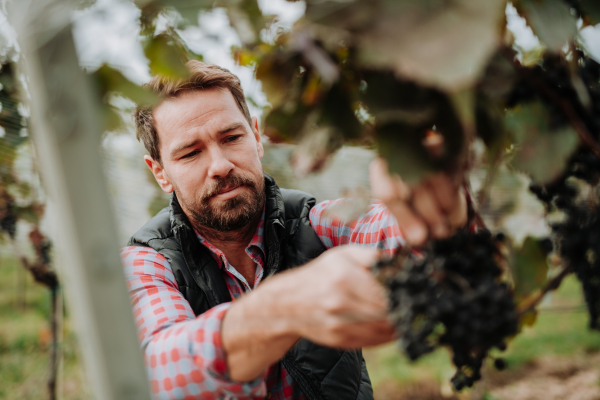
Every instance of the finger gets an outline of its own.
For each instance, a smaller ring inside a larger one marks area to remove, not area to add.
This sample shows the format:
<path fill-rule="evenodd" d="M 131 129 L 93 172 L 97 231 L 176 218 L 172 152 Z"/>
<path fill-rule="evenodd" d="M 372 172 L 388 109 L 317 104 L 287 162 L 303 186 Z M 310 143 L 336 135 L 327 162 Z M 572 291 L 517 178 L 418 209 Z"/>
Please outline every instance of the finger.
<path fill-rule="evenodd" d="M 409 245 L 416 246 L 424 244 L 428 236 L 428 231 L 426 223 L 419 217 L 416 214 L 405 202 L 397 201 L 392 203 L 386 204 L 386 205 L 397 221 L 397 223 L 402 235 Z"/>
<path fill-rule="evenodd" d="M 358 283 L 349 287 L 348 294 L 351 300 L 348 305 L 352 304 L 353 310 L 366 314 L 371 314 L 377 317 L 382 317 L 388 314 L 389 306 L 389 302 L 387 293 L 384 287 L 373 275 L 369 270 L 360 270 L 352 274 L 351 280 Z"/>
<path fill-rule="evenodd" d="M 372 195 L 386 204 L 391 201 L 404 200 L 408 200 L 410 193 L 410 188 L 396 175 L 395 177 L 389 174 L 387 162 L 381 158 L 377 158 L 370 163 L 369 170 L 369 176 L 371 187 Z"/>
<path fill-rule="evenodd" d="M 347 309 L 353 312 L 372 313 L 379 316 L 387 314 L 389 305 L 387 293 L 383 285 L 377 280 L 368 267 L 360 264 L 354 264 L 356 268 L 352 268 L 354 260 L 349 259 L 348 262 L 350 268 L 346 268 L 346 279 L 353 283 L 346 286 L 346 292 L 348 296 Z M 371 265 L 379 258 L 377 257 L 369 264 Z"/>
<path fill-rule="evenodd" d="M 410 196 L 410 188 L 397 176 L 390 176 L 386 161 L 381 158 L 376 158 L 370 165 L 370 178 L 372 193 L 374 197 L 382 201 L 396 218 L 398 225 L 403 236 L 410 245 L 421 245 L 426 241 L 428 234 L 426 224 L 413 211 L 406 203 Z"/>
<path fill-rule="evenodd" d="M 339 246 L 334 248 L 328 251 L 339 252 L 340 256 L 346 259 L 348 263 L 351 263 L 352 265 L 357 264 L 365 269 L 369 269 L 371 265 L 375 263 L 380 257 L 381 253 L 378 249 L 355 245 L 346 245 L 344 246 Z"/>
<path fill-rule="evenodd" d="M 464 188 L 460 187 L 459 193 L 456 207 L 449 213 L 447 217 L 450 224 L 453 229 L 460 228 L 464 227 L 468 221 L 468 211 L 466 195 Z"/>
<path fill-rule="evenodd" d="M 458 198 L 461 186 L 453 181 L 446 173 L 439 173 L 431 176 L 428 180 L 428 186 L 431 187 L 435 194 L 435 196 L 442 210 L 447 214 L 453 212 L 456 207 L 459 200 Z"/>
<path fill-rule="evenodd" d="M 446 217 L 442 211 L 435 198 L 435 194 L 428 185 L 425 185 L 414 188 L 413 207 L 422 219 L 425 220 L 429 227 L 431 234 L 434 238 L 442 238 L 447 237 L 450 233 L 450 228 Z"/>

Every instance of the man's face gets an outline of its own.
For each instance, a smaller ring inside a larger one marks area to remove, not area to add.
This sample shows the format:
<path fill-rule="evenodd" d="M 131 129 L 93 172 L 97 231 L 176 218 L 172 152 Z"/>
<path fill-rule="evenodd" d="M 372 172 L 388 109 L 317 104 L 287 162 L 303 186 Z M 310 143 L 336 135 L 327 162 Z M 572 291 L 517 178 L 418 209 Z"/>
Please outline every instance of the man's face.
<path fill-rule="evenodd" d="M 162 189 L 169 194 L 174 190 L 186 215 L 203 226 L 222 231 L 240 230 L 262 212 L 264 189 L 263 169 L 260 160 L 264 154 L 256 119 L 252 118 L 253 126 L 249 124 L 228 89 L 215 89 L 187 91 L 174 98 L 165 100 L 155 109 L 153 114 L 158 134 L 162 165 L 148 156 L 144 157 Z"/>

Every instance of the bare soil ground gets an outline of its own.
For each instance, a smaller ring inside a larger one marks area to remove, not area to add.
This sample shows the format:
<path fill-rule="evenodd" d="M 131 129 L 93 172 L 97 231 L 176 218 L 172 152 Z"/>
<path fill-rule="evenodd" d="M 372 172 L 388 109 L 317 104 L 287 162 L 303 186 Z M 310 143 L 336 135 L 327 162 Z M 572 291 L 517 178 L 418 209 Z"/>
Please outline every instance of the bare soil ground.
<path fill-rule="evenodd" d="M 573 358 L 545 357 L 529 363 L 517 370 L 491 374 L 488 380 L 489 393 L 497 400 L 600 400 L 600 354 L 595 354 Z"/>
<path fill-rule="evenodd" d="M 475 390 L 458 394 L 446 393 L 437 381 L 429 380 L 403 384 L 392 381 L 381 382 L 376 389 L 375 395 L 377 400 L 600 400 L 600 352 L 576 357 L 543 357 L 525 364 L 517 369 L 501 372 L 488 369 L 484 381 L 479 384 Z"/>

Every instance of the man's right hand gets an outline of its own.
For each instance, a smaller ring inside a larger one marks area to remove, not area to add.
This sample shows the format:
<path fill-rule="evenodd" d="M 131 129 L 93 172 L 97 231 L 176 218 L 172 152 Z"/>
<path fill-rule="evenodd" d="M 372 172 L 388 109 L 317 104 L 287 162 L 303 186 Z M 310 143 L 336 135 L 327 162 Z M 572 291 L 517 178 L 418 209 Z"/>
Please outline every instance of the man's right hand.
<path fill-rule="evenodd" d="M 281 276 L 282 280 L 279 284 L 290 288 L 281 300 L 289 305 L 291 329 L 299 335 L 319 344 L 340 348 L 358 348 L 387 342 L 393 339 L 394 331 L 387 319 L 388 309 L 387 297 L 383 286 L 377 281 L 369 270 L 369 266 L 376 262 L 379 254 L 377 250 L 358 246 L 341 246 L 330 249 L 304 267 Z"/>
<path fill-rule="evenodd" d="M 260 284 L 254 291 L 243 296 L 230 307 L 223 321 L 222 338 L 227 357 L 229 374 L 233 380 L 248 381 L 255 379 L 270 365 L 278 360 L 302 337 L 322 345 L 338 348 L 357 348 L 389 342 L 394 339 L 394 331 L 387 319 L 388 304 L 384 288 L 372 275 L 368 268 L 378 259 L 378 250 L 355 246 L 340 246 L 328 250 L 305 266 L 279 274 Z"/>

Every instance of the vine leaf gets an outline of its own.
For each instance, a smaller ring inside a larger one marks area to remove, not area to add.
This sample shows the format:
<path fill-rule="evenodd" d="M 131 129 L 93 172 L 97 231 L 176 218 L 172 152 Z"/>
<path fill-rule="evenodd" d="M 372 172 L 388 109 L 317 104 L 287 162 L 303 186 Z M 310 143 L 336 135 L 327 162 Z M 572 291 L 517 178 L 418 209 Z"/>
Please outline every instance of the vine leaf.
<path fill-rule="evenodd" d="M 506 0 L 458 0 L 450 2 L 405 0 L 403 1 L 382 1 L 377 21 L 359 35 L 359 59 L 366 65 L 393 69 L 398 74 L 407 78 L 448 91 L 455 91 L 471 86 L 477 79 L 499 44 L 499 28 L 503 20 Z"/>
<path fill-rule="evenodd" d="M 361 30 L 369 26 L 373 20 L 377 19 L 378 7 L 376 2 L 368 0 L 345 1 L 327 0 L 306 0 L 307 6 L 305 14 L 310 21 L 340 29 L 355 31 Z"/>
<path fill-rule="evenodd" d="M 596 0 L 579 0 L 580 7 L 585 14 L 583 19 L 586 23 L 590 25 L 594 25 L 600 23 L 600 3 Z"/>
<path fill-rule="evenodd" d="M 505 126 L 512 134 L 517 146 L 517 150 L 512 163 L 514 167 L 530 174 L 533 179 L 540 183 L 545 183 L 557 178 L 564 169 L 569 156 L 575 151 L 579 143 L 579 139 L 574 129 L 570 125 L 554 130 L 550 129 L 548 120 L 549 116 L 543 105 L 539 102 L 525 105 L 508 112 L 505 118 Z"/>
<path fill-rule="evenodd" d="M 277 49 L 270 52 L 261 59 L 256 70 L 256 78 L 261 81 L 263 91 L 274 109 L 289 101 L 291 96 L 297 92 L 298 81 L 301 80 L 299 73 L 300 57 L 296 54 Z"/>
<path fill-rule="evenodd" d="M 162 75 L 176 78 L 185 77 L 188 73 L 185 63 L 185 59 L 186 53 L 182 51 L 180 42 L 176 41 L 167 34 L 161 34 L 147 41 L 144 52 L 149 61 L 150 68 L 153 75 Z"/>
<path fill-rule="evenodd" d="M 155 103 L 159 100 L 157 95 L 150 91 L 143 88 L 132 82 L 128 79 L 119 71 L 106 65 L 104 65 L 92 74 L 100 88 L 103 95 L 104 95 L 108 92 L 117 92 L 130 99 L 137 104 L 151 104 Z"/>
<path fill-rule="evenodd" d="M 551 50 L 557 52 L 577 35 L 577 28 L 575 16 L 571 15 L 569 6 L 562 0 L 521 0 L 515 4 L 517 9 L 524 17 L 529 25 L 542 42 Z"/>
<path fill-rule="evenodd" d="M 547 280 L 548 267 L 547 260 L 547 254 L 541 244 L 541 240 L 536 239 L 528 236 L 523 243 L 522 247 L 514 251 L 513 256 L 514 261 L 513 266 L 513 275 L 515 282 L 515 293 L 518 297 L 523 298 L 528 295 L 532 294 L 535 290 L 540 288 Z"/>
<path fill-rule="evenodd" d="M 423 138 L 422 132 L 409 126 L 397 123 L 390 123 L 383 126 L 378 126 L 376 130 L 378 147 L 379 154 L 387 160 L 391 172 L 399 174 L 404 181 L 411 182 L 417 182 L 423 179 L 426 174 L 433 172 L 436 168 L 435 164 L 431 161 L 425 148 L 422 144 Z"/>
<path fill-rule="evenodd" d="M 194 25 L 198 23 L 198 15 L 200 11 L 204 11 L 212 8 L 214 1 L 212 0 L 153 0 L 142 8 L 142 16 L 143 20 L 149 21 L 156 17 L 164 8 L 171 8 L 176 10 L 181 15 L 184 24 L 190 25 Z"/>
<path fill-rule="evenodd" d="M 237 32 L 242 42 L 249 45 L 257 42 L 259 38 L 259 33 L 273 17 L 269 16 L 263 15 L 259 7 L 257 0 L 222 0 L 216 2 L 215 6 L 226 6 L 228 15 L 231 25 Z"/>
<path fill-rule="evenodd" d="M 264 134 L 276 143 L 284 142 L 288 142 L 294 139 L 297 139 L 308 124 L 307 120 L 309 120 L 310 110 L 299 104 L 295 109 L 289 110 L 285 107 L 280 107 L 270 111 L 265 118 Z"/>

